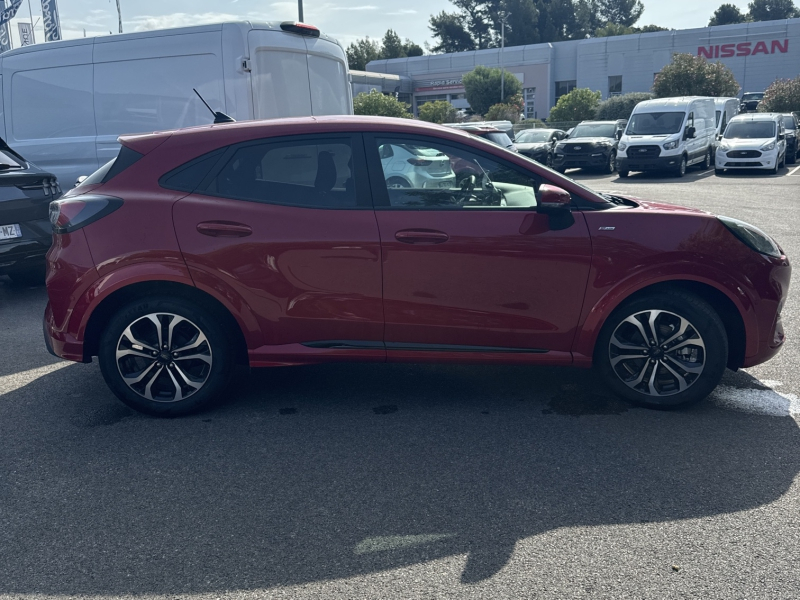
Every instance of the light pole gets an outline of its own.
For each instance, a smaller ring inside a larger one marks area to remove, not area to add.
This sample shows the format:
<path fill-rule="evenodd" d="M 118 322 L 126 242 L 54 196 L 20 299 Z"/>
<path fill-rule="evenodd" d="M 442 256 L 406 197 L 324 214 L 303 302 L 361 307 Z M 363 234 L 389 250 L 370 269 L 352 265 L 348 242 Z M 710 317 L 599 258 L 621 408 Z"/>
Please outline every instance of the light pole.
<path fill-rule="evenodd" d="M 500 102 L 503 103 L 504 99 L 504 42 L 505 28 L 507 24 L 507 20 L 511 13 L 507 12 L 500 13 L 501 25 L 501 51 L 500 55 L 501 69 L 501 97 Z"/>
<path fill-rule="evenodd" d="M 304 22 L 303 9 L 303 0 L 298 0 L 298 14 L 299 22 Z"/>
<path fill-rule="evenodd" d="M 121 14 L 120 0 L 116 0 L 116 4 L 118 15 L 118 29 L 120 34 L 122 34 L 123 30 Z"/>

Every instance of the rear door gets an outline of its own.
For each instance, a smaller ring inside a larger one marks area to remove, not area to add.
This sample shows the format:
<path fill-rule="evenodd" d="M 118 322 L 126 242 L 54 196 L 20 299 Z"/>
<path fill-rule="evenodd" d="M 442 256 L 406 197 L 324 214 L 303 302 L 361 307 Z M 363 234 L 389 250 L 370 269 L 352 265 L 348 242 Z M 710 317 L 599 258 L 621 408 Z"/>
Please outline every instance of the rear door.
<path fill-rule="evenodd" d="M 381 285 L 380 241 L 367 181 L 360 135 L 331 134 L 258 140 L 229 147 L 219 159 L 207 158 L 216 165 L 197 191 L 178 201 L 173 214 L 180 246 L 195 281 L 201 287 L 210 287 L 245 305 L 255 318 L 253 329 L 263 333 L 263 347 L 250 353 L 254 364 L 292 362 L 298 355 L 322 351 L 354 351 L 360 359 L 384 360 Z M 164 180 L 164 185 L 180 189 L 181 173 L 175 172 L 176 181 Z"/>

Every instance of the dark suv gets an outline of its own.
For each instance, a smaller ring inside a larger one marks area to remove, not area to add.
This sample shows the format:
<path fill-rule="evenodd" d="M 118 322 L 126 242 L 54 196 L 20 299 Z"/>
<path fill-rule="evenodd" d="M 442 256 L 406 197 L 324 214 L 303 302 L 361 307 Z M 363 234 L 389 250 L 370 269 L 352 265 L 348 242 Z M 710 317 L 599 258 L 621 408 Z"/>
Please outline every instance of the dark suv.
<path fill-rule="evenodd" d="M 0 275 L 5 274 L 18 283 L 25 284 L 44 283 L 45 256 L 51 244 L 52 232 L 48 214 L 49 203 L 61 196 L 61 190 L 54 175 L 43 171 L 14 151 L 0 137 Z"/>
<path fill-rule="evenodd" d="M 616 168 L 616 159 L 618 140 L 627 122 L 626 120 L 616 120 L 614 121 L 583 121 L 573 129 L 567 138 L 556 145 L 552 167 L 563 174 L 568 168 L 576 167 L 597 169 L 612 174 Z"/>
<path fill-rule="evenodd" d="M 754 112 L 764 97 L 764 92 L 751 92 L 743 94 L 743 96 L 740 105 L 740 113 Z"/>
<path fill-rule="evenodd" d="M 785 131 L 786 149 L 786 162 L 792 164 L 796 162 L 799 154 L 798 150 L 800 131 L 800 120 L 794 113 L 786 113 L 782 115 L 782 120 Z"/>

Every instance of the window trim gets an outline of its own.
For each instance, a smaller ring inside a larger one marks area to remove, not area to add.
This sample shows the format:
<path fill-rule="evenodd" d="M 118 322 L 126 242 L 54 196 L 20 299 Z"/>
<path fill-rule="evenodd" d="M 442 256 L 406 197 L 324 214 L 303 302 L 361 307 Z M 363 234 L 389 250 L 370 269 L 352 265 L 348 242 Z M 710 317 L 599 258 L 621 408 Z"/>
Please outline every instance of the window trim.
<path fill-rule="evenodd" d="M 431 136 L 391 132 L 376 132 L 364 133 L 364 144 L 367 157 L 368 172 L 380 175 L 370 177 L 374 209 L 384 211 L 452 212 L 464 210 L 460 207 L 449 207 L 421 208 L 417 206 L 404 207 L 400 206 L 391 206 L 389 195 L 379 155 L 377 138 L 389 137 L 423 144 L 427 142 L 451 147 L 455 150 L 463 148 L 476 155 L 502 164 L 506 167 L 525 175 L 541 178 L 543 184 L 557 185 L 543 175 L 533 170 L 526 169 L 495 155 L 470 146 L 459 144 L 448 139 Z M 485 212 L 489 211 L 502 212 L 539 212 L 538 204 L 533 207 L 500 207 L 490 206 L 470 207 L 466 212 Z M 572 201 L 572 210 L 578 208 L 575 201 L 575 194 L 571 193 Z"/>
<path fill-rule="evenodd" d="M 351 132 L 326 132 L 317 134 L 288 135 L 253 139 L 229 145 L 215 166 L 200 183 L 193 193 L 210 197 L 275 206 L 285 206 L 297 209 L 324 210 L 372 210 L 373 206 L 368 178 L 364 153 L 364 145 L 360 134 Z M 247 147 L 268 144 L 278 144 L 312 142 L 323 144 L 335 143 L 336 140 L 345 141 L 350 146 L 353 160 L 353 173 L 356 174 L 355 183 L 356 206 L 349 207 L 337 206 L 316 206 L 300 205 L 288 202 L 271 202 L 249 198 L 233 197 L 209 191 L 209 187 L 212 182 L 239 149 Z M 360 173 L 366 174 L 360 177 Z"/>

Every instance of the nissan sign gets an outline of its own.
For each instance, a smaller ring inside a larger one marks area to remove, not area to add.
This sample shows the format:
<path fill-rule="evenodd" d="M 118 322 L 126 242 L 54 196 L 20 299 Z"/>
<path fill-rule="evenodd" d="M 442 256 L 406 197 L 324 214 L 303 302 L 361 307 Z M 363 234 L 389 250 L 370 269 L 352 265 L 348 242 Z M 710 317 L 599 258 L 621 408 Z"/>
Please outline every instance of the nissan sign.
<path fill-rule="evenodd" d="M 751 42 L 729 43 L 720 45 L 704 46 L 698 47 L 698 56 L 703 56 L 710 59 L 715 58 L 743 57 L 752 55 L 763 54 L 788 53 L 788 38 L 782 41 L 778 40 Z"/>

